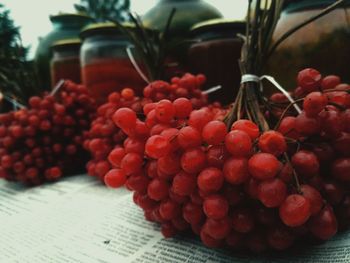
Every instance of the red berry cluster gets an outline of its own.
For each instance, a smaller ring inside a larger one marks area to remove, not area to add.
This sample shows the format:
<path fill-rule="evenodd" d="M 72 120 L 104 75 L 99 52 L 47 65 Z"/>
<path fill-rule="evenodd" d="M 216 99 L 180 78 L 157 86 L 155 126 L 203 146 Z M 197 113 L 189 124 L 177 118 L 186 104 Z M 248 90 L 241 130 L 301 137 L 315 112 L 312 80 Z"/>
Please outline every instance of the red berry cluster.
<path fill-rule="evenodd" d="M 47 181 L 51 181 L 56 180 L 64 174 L 71 174 L 84 171 L 83 168 L 88 156 L 82 147 L 83 139 L 83 133 L 89 129 L 91 120 L 96 111 L 94 100 L 90 97 L 86 88 L 68 81 L 66 81 L 57 95 L 53 96 L 47 94 L 42 97 L 31 97 L 29 101 L 29 107 L 24 109 L 0 115 L 0 177 L 13 181 L 19 181 L 25 184 L 32 185 L 37 185 Z"/>
<path fill-rule="evenodd" d="M 172 101 L 179 97 L 188 97 L 190 100 L 191 108 L 199 108 L 207 104 L 207 96 L 200 90 L 205 81 L 205 76 L 200 74 L 196 76 L 188 73 L 180 78 L 173 78 L 170 83 L 163 81 L 154 81 L 144 88 L 144 97 L 136 97 L 132 89 L 128 88 L 123 89 L 120 93 L 116 92 L 109 95 L 108 102 L 100 106 L 97 111 L 97 118 L 92 122 L 90 131 L 86 135 L 84 146 L 92 155 L 92 160 L 88 162 L 87 166 L 88 174 L 99 178 L 103 181 L 105 175 L 111 168 L 113 163 L 108 160 L 108 156 L 112 149 L 117 145 L 122 146 L 128 144 L 128 140 L 126 140 L 126 134 L 115 125 L 112 119 L 112 115 L 117 109 L 125 107 L 131 109 L 139 115 L 143 115 L 143 107 L 147 104 L 146 108 L 154 102 L 167 98 Z"/>
<path fill-rule="evenodd" d="M 119 108 L 112 116 L 113 122 L 128 136 L 123 146 L 119 145 L 111 151 L 108 158 L 113 168 L 104 177 L 105 183 L 111 187 L 119 187 L 125 184 L 129 190 L 134 191 L 134 202 L 144 210 L 146 219 L 161 223 L 163 236 L 170 237 L 181 231 L 191 230 L 200 237 L 204 244 L 210 247 L 227 246 L 232 249 L 247 248 L 255 252 L 260 252 L 269 248 L 283 250 L 291 246 L 296 240 L 307 237 L 326 240 L 337 233 L 339 224 L 344 227 L 350 220 L 350 198 L 349 194 L 350 170 L 349 97 L 348 86 L 342 83 L 341 88 L 333 76 L 322 79 L 318 71 L 307 69 L 299 73 L 298 80 L 301 91 L 294 91 L 301 97 L 303 112 L 294 116 L 289 116 L 282 119 L 277 131 L 273 130 L 261 132 L 256 124 L 248 120 L 238 120 L 228 129 L 223 120 L 226 111 L 212 105 L 198 110 L 193 110 L 190 101 L 185 98 L 179 98 L 173 101 L 163 100 L 156 103 L 147 103 L 143 108 L 145 120 L 141 120 L 133 110 L 126 108 Z"/>

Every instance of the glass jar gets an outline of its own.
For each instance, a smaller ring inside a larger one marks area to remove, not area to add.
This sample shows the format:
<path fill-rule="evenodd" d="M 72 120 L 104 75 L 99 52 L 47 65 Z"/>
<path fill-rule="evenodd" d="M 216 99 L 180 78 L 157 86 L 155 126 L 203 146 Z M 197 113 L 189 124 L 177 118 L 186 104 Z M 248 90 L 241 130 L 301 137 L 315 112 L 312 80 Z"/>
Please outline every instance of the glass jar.
<path fill-rule="evenodd" d="M 280 84 L 289 90 L 294 89 L 296 84 L 296 76 L 301 69 L 308 67 L 313 67 L 317 69 L 324 75 L 331 74 L 335 74 L 340 76 L 344 82 L 350 82 L 350 77 L 348 63 L 350 60 L 350 3 L 344 3 L 342 7 L 335 10 L 302 28 L 284 41 L 268 61 L 266 73 L 273 75 Z M 334 0 L 301 0 L 297 1 L 288 1 L 282 14 L 274 35 L 272 40 L 276 41 L 281 35 L 302 22 L 318 13 L 329 5 L 335 2 Z"/>
<path fill-rule="evenodd" d="M 161 0 L 142 17 L 142 21 L 145 26 L 156 30 L 162 32 L 165 30 L 166 24 L 173 8 L 176 8 L 176 12 L 172 20 L 169 31 L 168 38 L 169 45 L 173 48 L 166 53 L 165 66 L 165 78 L 168 79 L 176 75 L 180 75 L 187 71 L 186 58 L 186 53 L 189 47 L 188 42 L 183 41 L 188 38 L 191 27 L 198 23 L 212 19 L 222 18 L 222 14 L 213 6 L 202 0 Z"/>
<path fill-rule="evenodd" d="M 167 21 L 171 12 L 173 8 L 176 8 L 176 12 L 173 18 L 170 30 L 170 35 L 173 37 L 178 37 L 185 38 L 192 26 L 200 22 L 208 20 L 222 17 L 222 15 L 216 8 L 202 0 L 160 0 L 156 5 L 145 14 L 142 18 L 144 25 L 150 28 L 153 28 L 162 32 L 164 31 Z"/>
<path fill-rule="evenodd" d="M 80 52 L 81 43 L 80 39 L 69 39 L 67 40 L 63 40 L 55 42 L 52 47 L 53 53 L 53 57 L 51 61 L 51 74 L 52 88 L 62 79 L 68 79 L 73 81 L 76 83 L 81 83 L 80 60 L 79 56 Z"/>
<path fill-rule="evenodd" d="M 234 99 L 239 88 L 241 76 L 238 61 L 240 57 L 243 41 L 236 35 L 239 33 L 244 35 L 245 29 L 245 23 L 242 21 L 236 21 L 221 19 L 215 19 L 195 25 L 191 30 L 192 38 L 195 42 L 190 48 L 188 52 L 188 64 L 191 72 L 196 73 L 204 73 L 207 77 L 207 82 L 205 88 L 210 88 L 221 84 L 222 88 L 211 94 L 210 94 L 209 98 L 214 101 L 219 101 L 224 104 L 231 103 Z"/>
<path fill-rule="evenodd" d="M 109 94 L 114 91 L 119 91 L 126 87 L 130 87 L 134 89 L 136 94 L 141 95 L 146 82 L 141 77 L 133 65 L 127 53 L 127 48 L 130 47 L 138 66 L 143 69 L 128 38 L 119 30 L 117 26 L 111 23 L 99 23 L 88 26 L 80 33 L 83 40 L 80 57 L 82 70 L 82 81 L 100 104 L 105 102 Z"/>
<path fill-rule="evenodd" d="M 57 14 L 59 15 L 50 16 L 50 20 L 54 29 L 44 37 L 40 39 L 40 41 L 35 54 L 35 64 L 38 74 L 40 81 L 40 85 L 44 88 L 48 90 L 51 88 L 50 86 L 52 82 L 50 78 L 50 62 L 53 54 L 51 48 L 52 44 L 57 41 L 62 40 L 74 38 L 78 38 L 80 32 L 82 28 L 92 22 L 92 18 L 85 15 L 79 14 Z"/>

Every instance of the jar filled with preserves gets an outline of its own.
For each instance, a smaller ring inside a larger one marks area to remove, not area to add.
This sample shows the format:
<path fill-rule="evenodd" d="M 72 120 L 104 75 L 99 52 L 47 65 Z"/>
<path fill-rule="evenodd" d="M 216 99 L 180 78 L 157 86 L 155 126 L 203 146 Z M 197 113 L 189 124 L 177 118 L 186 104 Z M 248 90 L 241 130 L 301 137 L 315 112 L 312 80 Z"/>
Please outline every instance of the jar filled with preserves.
<path fill-rule="evenodd" d="M 126 87 L 134 88 L 136 94 L 140 95 L 146 83 L 135 67 L 135 63 L 139 69 L 143 68 L 138 59 L 135 50 L 125 34 L 113 23 L 97 23 L 84 28 L 81 33 L 81 37 L 83 40 L 80 55 L 82 78 L 83 85 L 86 85 L 99 104 L 104 103 L 111 92 L 115 91 L 119 91 Z M 129 57 L 132 53 L 132 59 Z M 134 65 L 131 61 L 134 60 Z"/>
<path fill-rule="evenodd" d="M 317 68 L 323 74 L 332 74 L 339 75 L 344 82 L 350 82 L 350 77 L 348 63 L 350 59 L 350 3 L 347 1 L 339 7 L 322 17 L 312 22 L 300 29 L 285 40 L 282 43 L 268 61 L 266 73 L 274 76 L 279 83 L 287 89 L 291 90 L 295 88 L 295 77 L 301 69 L 309 67 Z M 273 37 L 273 41 L 277 41 L 282 35 L 302 22 L 319 13 L 328 6 L 334 3 L 336 0 L 297 0 L 293 1 L 286 1 L 285 6 Z"/>
<path fill-rule="evenodd" d="M 68 40 L 63 40 L 55 42 L 52 46 L 53 53 L 53 57 L 51 61 L 51 74 L 52 88 L 62 79 L 68 79 L 73 81 L 76 83 L 81 83 L 80 59 L 79 54 L 80 56 L 80 51 L 81 43 L 80 39 L 66 39 Z"/>
<path fill-rule="evenodd" d="M 204 73 L 207 77 L 206 89 L 220 84 L 222 88 L 209 95 L 211 100 L 219 101 L 224 104 L 231 102 L 233 97 L 238 92 L 241 76 L 238 61 L 240 57 L 243 41 L 236 34 L 244 34 L 245 28 L 245 23 L 242 21 L 236 21 L 221 19 L 208 20 L 210 21 L 197 24 L 191 29 L 192 37 L 194 44 L 189 48 L 188 55 L 188 64 L 191 72 L 196 73 Z"/>
<path fill-rule="evenodd" d="M 50 86 L 53 81 L 50 78 L 50 62 L 53 56 L 51 46 L 57 41 L 75 38 L 79 38 L 79 34 L 82 28 L 86 26 L 94 20 L 90 17 L 82 14 L 77 14 L 61 13 L 57 15 L 50 16 L 50 20 L 53 27 L 52 31 L 42 38 L 41 38 L 35 54 L 35 59 L 34 59 L 36 70 L 38 74 L 41 86 L 47 90 L 51 88 Z"/>

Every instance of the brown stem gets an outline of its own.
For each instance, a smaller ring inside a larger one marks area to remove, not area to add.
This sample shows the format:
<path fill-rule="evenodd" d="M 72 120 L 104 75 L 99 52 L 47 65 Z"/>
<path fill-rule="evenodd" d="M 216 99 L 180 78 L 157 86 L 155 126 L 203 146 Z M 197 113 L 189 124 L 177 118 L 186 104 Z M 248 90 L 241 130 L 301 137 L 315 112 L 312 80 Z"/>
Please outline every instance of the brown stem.
<path fill-rule="evenodd" d="M 289 165 L 291 165 L 293 173 L 293 175 L 295 182 L 298 194 L 299 193 L 301 193 L 301 189 L 299 179 L 297 174 L 291 163 L 291 162 L 287 153 L 284 153 L 284 157 L 286 161 Z"/>
<path fill-rule="evenodd" d="M 296 100 L 294 102 L 289 104 L 283 112 L 279 120 L 274 129 L 275 130 L 277 130 L 280 125 L 282 120 L 285 116 L 286 114 L 293 105 L 304 100 L 304 98 Z"/>

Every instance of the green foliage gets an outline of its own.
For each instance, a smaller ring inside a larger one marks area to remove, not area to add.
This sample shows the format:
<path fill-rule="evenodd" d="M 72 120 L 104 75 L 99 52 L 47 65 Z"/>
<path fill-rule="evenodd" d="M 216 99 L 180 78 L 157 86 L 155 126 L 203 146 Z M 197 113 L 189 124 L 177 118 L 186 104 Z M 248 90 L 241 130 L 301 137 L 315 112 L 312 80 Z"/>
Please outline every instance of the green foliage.
<path fill-rule="evenodd" d="M 74 6 L 77 12 L 89 15 L 97 21 L 102 22 L 106 21 L 106 18 L 112 18 L 116 20 L 121 22 L 127 20 L 127 15 L 130 8 L 130 0 L 80 0 L 80 4 L 75 4 Z"/>
<path fill-rule="evenodd" d="M 14 98 L 22 103 L 26 102 L 29 97 L 38 91 L 34 89 L 36 84 L 32 64 L 26 61 L 27 49 L 22 46 L 21 40 L 19 32 L 19 28 L 14 25 L 14 21 L 10 17 L 10 12 L 0 3 L 0 90 L 6 97 Z M 0 111 L 4 111 L 4 107 L 0 105 Z"/>

